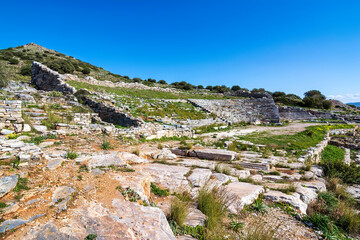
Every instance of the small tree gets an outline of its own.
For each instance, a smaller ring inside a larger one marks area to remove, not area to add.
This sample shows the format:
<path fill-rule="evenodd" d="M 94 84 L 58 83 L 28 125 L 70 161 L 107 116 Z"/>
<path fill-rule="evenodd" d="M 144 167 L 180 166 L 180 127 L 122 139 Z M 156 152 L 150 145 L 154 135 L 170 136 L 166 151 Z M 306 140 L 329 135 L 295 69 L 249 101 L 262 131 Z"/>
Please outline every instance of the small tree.
<path fill-rule="evenodd" d="M 9 61 L 9 63 L 13 65 L 17 65 L 19 62 L 19 60 L 15 58 L 10 58 Z"/>
<path fill-rule="evenodd" d="M 235 85 L 230 89 L 233 91 L 237 91 L 241 90 L 240 86 L 236 85 Z"/>
<path fill-rule="evenodd" d="M 84 74 L 88 74 L 92 71 L 90 69 L 86 67 L 87 68 L 83 68 L 81 72 Z"/>
<path fill-rule="evenodd" d="M 157 82 L 164 85 L 168 83 L 164 80 L 160 80 Z"/>

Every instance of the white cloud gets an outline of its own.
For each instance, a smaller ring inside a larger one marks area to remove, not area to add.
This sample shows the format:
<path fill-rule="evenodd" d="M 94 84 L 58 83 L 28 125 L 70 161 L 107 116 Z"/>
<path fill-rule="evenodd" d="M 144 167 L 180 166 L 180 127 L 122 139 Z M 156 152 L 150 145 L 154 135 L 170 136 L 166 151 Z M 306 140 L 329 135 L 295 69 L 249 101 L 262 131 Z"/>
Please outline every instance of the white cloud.
<path fill-rule="evenodd" d="M 360 93 L 350 93 L 352 94 L 338 95 L 330 95 L 326 98 L 331 99 L 336 99 L 342 101 L 346 103 L 349 102 L 353 102 L 360 101 Z"/>

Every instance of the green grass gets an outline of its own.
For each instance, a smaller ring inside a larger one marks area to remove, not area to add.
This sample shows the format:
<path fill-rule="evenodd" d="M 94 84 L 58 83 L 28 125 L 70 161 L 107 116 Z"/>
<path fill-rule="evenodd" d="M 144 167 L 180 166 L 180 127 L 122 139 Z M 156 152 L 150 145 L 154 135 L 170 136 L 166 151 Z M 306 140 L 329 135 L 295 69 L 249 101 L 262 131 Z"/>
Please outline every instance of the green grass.
<path fill-rule="evenodd" d="M 175 197 L 176 198 L 172 198 L 171 203 L 169 220 L 176 222 L 178 225 L 182 226 L 185 220 L 189 213 L 189 202 L 185 202 Z"/>
<path fill-rule="evenodd" d="M 341 179 L 345 183 L 360 184 L 360 167 L 357 167 L 353 161 L 349 166 L 343 162 L 345 154 L 345 150 L 341 148 L 334 146 L 328 145 L 322 153 L 321 165 L 324 169 L 325 175 L 330 178 L 337 178 Z"/>
<path fill-rule="evenodd" d="M 227 98 L 222 95 L 212 94 L 199 94 L 195 92 L 185 92 L 175 93 L 160 91 L 149 90 L 143 89 L 128 88 L 114 87 L 100 86 L 94 85 L 87 83 L 79 82 L 73 80 L 66 82 L 77 89 L 83 88 L 94 91 L 110 93 L 121 96 L 135 97 L 139 98 L 156 99 L 186 99 L 190 98 L 203 99 L 222 99 Z"/>
<path fill-rule="evenodd" d="M 79 154 L 74 151 L 70 150 L 72 151 L 69 151 L 67 152 L 65 157 L 68 159 L 72 159 L 72 160 L 77 158 L 79 155 Z"/>
<path fill-rule="evenodd" d="M 169 196 L 170 194 L 168 189 L 162 189 L 158 187 L 153 183 L 151 183 L 151 192 L 158 196 L 162 197 L 165 196 Z"/>
<path fill-rule="evenodd" d="M 13 190 L 15 192 L 21 192 L 23 190 L 27 190 L 31 189 L 26 185 L 28 184 L 28 180 L 27 178 L 23 178 L 19 177 L 17 184 Z"/>
<path fill-rule="evenodd" d="M 101 146 L 102 149 L 105 150 L 109 150 L 113 148 L 110 143 L 109 141 L 104 140 Z"/>
<path fill-rule="evenodd" d="M 304 151 L 310 147 L 313 147 L 323 140 L 324 137 L 328 130 L 335 129 L 349 128 L 353 128 L 353 125 L 341 124 L 336 125 L 327 125 L 315 126 L 307 127 L 305 131 L 300 132 L 293 135 L 270 135 L 268 132 L 252 133 L 245 136 L 240 136 L 239 139 L 249 141 L 258 144 L 266 145 L 268 147 L 272 149 L 283 149 L 289 152 L 295 151 L 299 157 Z"/>
<path fill-rule="evenodd" d="M 226 200 L 227 200 L 224 194 L 224 193 L 217 189 L 213 189 L 211 190 L 206 187 L 202 187 L 199 191 L 198 200 L 198 207 L 200 211 L 204 213 L 207 217 L 205 225 L 207 229 L 212 230 L 217 228 L 222 221 L 222 219 L 225 215 L 226 211 Z"/>

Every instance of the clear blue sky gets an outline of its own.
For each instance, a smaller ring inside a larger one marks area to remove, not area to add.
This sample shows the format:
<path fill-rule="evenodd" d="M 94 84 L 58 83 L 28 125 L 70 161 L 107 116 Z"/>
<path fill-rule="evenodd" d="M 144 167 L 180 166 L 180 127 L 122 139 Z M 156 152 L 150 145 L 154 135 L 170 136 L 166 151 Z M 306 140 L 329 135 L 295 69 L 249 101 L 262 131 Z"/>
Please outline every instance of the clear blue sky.
<path fill-rule="evenodd" d="M 100 1 L 67 1 L 69 0 L 34 1 L 2 1 L 0 19 L 0 49 L 33 42 L 91 63 L 116 73 L 133 77 L 163 79 L 169 82 L 184 80 L 196 85 L 239 85 L 250 89 L 262 87 L 271 91 L 279 90 L 300 95 L 308 90 L 315 89 L 321 90 L 326 96 L 336 95 L 345 102 L 360 101 L 360 1 L 332 0 L 256 0 L 210 1 L 185 0 L 141 1 L 134 0 Z"/>

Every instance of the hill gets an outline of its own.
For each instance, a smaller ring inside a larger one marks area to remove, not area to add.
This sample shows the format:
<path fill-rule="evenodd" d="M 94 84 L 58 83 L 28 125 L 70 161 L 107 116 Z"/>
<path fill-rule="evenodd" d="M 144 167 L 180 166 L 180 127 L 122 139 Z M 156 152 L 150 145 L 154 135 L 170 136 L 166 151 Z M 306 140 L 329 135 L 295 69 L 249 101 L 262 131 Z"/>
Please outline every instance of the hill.
<path fill-rule="evenodd" d="M 360 102 L 353 102 L 351 103 L 346 103 L 349 105 L 353 105 L 357 107 L 360 107 Z"/>

